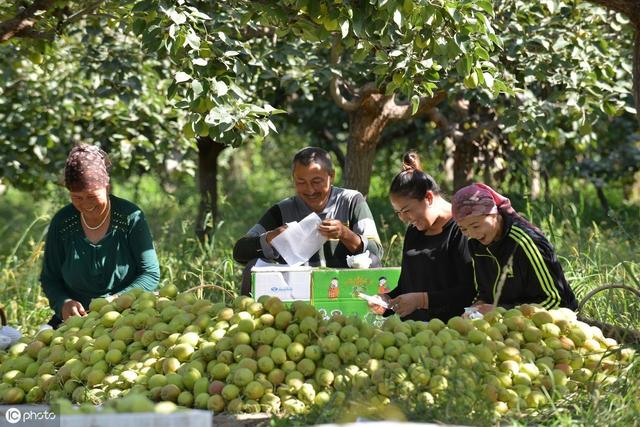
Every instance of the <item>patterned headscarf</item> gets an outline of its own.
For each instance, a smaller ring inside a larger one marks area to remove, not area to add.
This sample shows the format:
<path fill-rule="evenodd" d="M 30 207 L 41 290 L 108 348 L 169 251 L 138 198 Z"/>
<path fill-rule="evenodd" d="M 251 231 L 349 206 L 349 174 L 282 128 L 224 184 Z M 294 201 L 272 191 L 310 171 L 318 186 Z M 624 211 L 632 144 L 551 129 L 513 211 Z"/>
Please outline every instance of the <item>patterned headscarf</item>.
<path fill-rule="evenodd" d="M 106 152 L 101 149 L 100 147 L 86 144 L 81 144 L 74 147 L 70 152 L 65 165 L 65 186 L 71 191 L 82 191 L 86 189 L 101 188 L 109 185 L 110 179 L 109 173 L 111 168 L 111 162 Z"/>
<path fill-rule="evenodd" d="M 492 214 L 496 214 L 499 210 L 508 214 L 515 214 L 516 212 L 512 207 L 509 199 L 501 195 L 487 185 L 480 183 L 474 183 L 459 190 L 455 193 L 452 199 L 452 212 L 454 220 L 458 222 L 466 217 Z"/>
<path fill-rule="evenodd" d="M 541 230 L 532 224 L 514 210 L 509 199 L 501 195 L 485 184 L 481 183 L 474 183 L 459 190 L 455 193 L 452 199 L 452 214 L 455 221 L 457 222 L 469 216 L 475 216 L 502 213 L 516 218 L 526 224 L 537 232 L 543 234 Z"/>

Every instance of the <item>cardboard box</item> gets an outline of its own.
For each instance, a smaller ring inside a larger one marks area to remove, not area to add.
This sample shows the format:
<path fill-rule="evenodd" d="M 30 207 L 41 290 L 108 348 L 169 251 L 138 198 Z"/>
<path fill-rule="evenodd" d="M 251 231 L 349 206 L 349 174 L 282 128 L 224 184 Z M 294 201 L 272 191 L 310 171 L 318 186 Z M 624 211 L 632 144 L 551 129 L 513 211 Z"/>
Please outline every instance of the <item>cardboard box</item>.
<path fill-rule="evenodd" d="M 311 297 L 311 267 L 291 267 L 283 265 L 252 267 L 252 297 L 256 299 L 263 295 L 276 296 L 284 302 L 288 302 L 297 300 L 310 301 Z"/>
<path fill-rule="evenodd" d="M 388 292 L 396 286 L 400 275 L 400 267 L 392 267 L 388 268 L 354 269 L 321 269 L 312 271 L 312 289 L 311 302 L 318 310 L 322 310 L 326 317 L 330 317 L 335 311 L 345 315 L 358 315 L 363 317 L 371 313 L 365 300 L 360 299 L 356 295 L 357 291 L 370 295 Z"/>
<path fill-rule="evenodd" d="M 187 427 L 191 427 L 210 426 L 214 425 L 212 412 L 204 410 L 188 410 L 169 414 L 147 413 L 87 414 L 69 415 L 63 415 L 59 417 L 60 427 L 110 427 L 114 426 L 123 427 L 172 427 L 176 426 Z"/>

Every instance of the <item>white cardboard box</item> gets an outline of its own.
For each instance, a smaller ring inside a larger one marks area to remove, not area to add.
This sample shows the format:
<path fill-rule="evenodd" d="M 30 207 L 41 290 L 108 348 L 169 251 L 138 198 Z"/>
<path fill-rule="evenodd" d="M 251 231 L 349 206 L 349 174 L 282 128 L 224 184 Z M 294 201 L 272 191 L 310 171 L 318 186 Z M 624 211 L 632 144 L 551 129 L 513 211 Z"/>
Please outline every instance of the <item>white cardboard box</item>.
<path fill-rule="evenodd" d="M 269 266 L 257 266 L 252 268 L 252 289 L 253 297 L 256 299 L 263 295 L 275 296 L 285 302 L 298 300 L 309 301 L 311 298 L 311 274 L 312 268 L 302 266 L 292 267 L 284 265 L 271 265 Z"/>
<path fill-rule="evenodd" d="M 167 427 L 209 427 L 213 426 L 213 412 L 202 410 L 187 410 L 189 411 L 176 412 L 169 414 L 147 413 L 128 413 L 106 414 L 94 414 L 62 415 L 59 419 L 61 427 Z"/>

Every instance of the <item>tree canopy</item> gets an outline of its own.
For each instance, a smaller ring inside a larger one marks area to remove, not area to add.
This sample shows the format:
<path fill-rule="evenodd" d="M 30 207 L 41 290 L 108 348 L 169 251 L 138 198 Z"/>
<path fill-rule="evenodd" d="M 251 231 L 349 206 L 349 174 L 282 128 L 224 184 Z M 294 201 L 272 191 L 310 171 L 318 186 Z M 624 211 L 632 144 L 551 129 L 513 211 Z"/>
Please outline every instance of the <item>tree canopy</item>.
<path fill-rule="evenodd" d="M 346 183 L 366 193 L 377 146 L 386 127 L 394 121 L 423 117 L 438 124 L 440 130 L 430 144 L 450 140 L 460 183 L 470 179 L 479 167 L 530 159 L 543 152 L 542 161 L 552 167 L 559 156 L 575 158 L 599 146 L 608 147 L 595 157 L 605 158 L 614 146 L 634 147 L 635 140 L 626 135 L 614 142 L 606 133 L 612 119 L 628 122 L 635 112 L 631 99 L 632 44 L 633 19 L 622 9 L 603 9 L 581 1 L 462 0 L 418 2 L 410 0 L 374 0 L 366 2 L 293 0 L 252 2 L 166 1 L 152 0 L 93 2 L 40 0 L 0 5 L 0 69 L 4 83 L 0 88 L 0 157 L 3 177 L 14 184 L 33 187 L 57 174 L 70 143 L 81 140 L 99 142 L 111 151 L 130 174 L 143 169 L 178 169 L 192 174 L 196 135 L 225 145 L 237 145 L 270 135 L 285 122 L 276 115 L 289 111 L 286 120 L 328 136 L 347 129 L 347 147 L 332 147 L 344 157 Z M 345 112 L 342 120 L 329 120 L 313 110 L 329 100 Z"/>

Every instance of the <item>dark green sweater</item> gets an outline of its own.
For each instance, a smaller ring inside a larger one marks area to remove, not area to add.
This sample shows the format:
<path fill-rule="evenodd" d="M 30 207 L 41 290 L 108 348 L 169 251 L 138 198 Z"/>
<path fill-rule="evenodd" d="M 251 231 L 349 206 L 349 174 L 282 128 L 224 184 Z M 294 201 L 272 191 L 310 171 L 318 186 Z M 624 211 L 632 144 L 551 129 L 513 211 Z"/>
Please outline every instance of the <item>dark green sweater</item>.
<path fill-rule="evenodd" d="M 81 225 L 79 212 L 70 204 L 58 211 L 50 223 L 46 241 L 43 267 L 40 280 L 51 307 L 60 318 L 62 306 L 67 299 L 77 300 L 87 309 L 91 299 L 102 296 L 115 294 L 133 288 L 142 288 L 149 291 L 157 289 L 160 275 L 159 265 L 149 228 L 143 213 L 135 204 L 111 195 L 111 219 L 108 231 L 98 243 L 94 244 L 87 239 Z"/>

